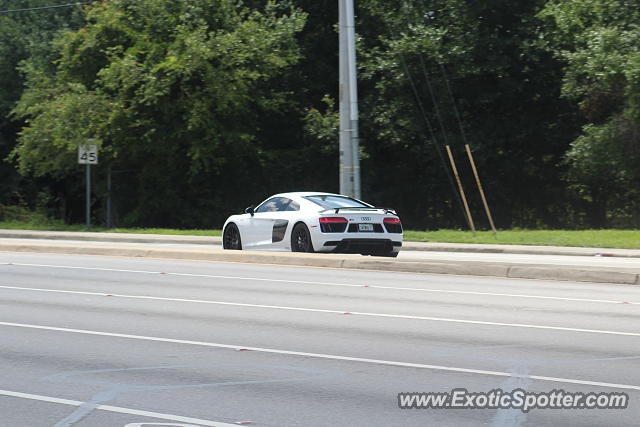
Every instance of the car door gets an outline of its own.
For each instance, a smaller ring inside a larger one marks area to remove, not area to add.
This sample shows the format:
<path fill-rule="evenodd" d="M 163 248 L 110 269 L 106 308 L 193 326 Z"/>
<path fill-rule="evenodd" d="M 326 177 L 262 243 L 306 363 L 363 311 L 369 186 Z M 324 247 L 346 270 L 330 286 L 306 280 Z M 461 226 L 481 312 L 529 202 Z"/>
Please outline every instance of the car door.
<path fill-rule="evenodd" d="M 272 242 L 270 247 L 275 250 L 291 250 L 291 244 L 290 239 L 286 238 L 287 233 L 296 222 L 300 215 L 300 205 L 296 202 L 288 198 L 282 197 L 278 204 L 278 209 L 272 213 L 271 218 L 273 219 L 271 233 Z"/>
<path fill-rule="evenodd" d="M 276 209 L 278 197 L 273 197 L 263 202 L 254 210 L 254 214 L 247 218 L 243 225 L 244 225 L 243 236 L 243 246 L 247 249 L 255 249 L 261 247 L 263 247 L 271 242 L 270 226 L 272 222 L 272 214 Z"/>
<path fill-rule="evenodd" d="M 263 250 L 276 249 L 286 249 L 288 246 L 285 241 L 284 236 L 293 216 L 300 207 L 296 203 L 289 199 L 284 197 L 273 197 L 262 203 L 255 211 L 253 216 L 247 220 L 246 233 L 248 237 L 247 249 L 259 249 Z"/>

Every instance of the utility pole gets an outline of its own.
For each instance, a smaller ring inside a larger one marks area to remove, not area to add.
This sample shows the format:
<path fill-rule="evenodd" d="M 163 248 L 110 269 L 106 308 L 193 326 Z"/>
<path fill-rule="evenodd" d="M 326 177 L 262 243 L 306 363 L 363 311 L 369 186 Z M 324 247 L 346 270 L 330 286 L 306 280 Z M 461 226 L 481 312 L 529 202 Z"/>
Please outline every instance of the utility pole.
<path fill-rule="evenodd" d="M 360 164 L 359 147 L 359 122 L 356 65 L 355 26 L 354 0 L 339 0 L 339 24 L 340 30 L 339 35 L 340 45 L 339 49 L 340 65 L 340 137 L 339 141 L 340 157 L 340 193 L 360 199 L 361 197 Z"/>

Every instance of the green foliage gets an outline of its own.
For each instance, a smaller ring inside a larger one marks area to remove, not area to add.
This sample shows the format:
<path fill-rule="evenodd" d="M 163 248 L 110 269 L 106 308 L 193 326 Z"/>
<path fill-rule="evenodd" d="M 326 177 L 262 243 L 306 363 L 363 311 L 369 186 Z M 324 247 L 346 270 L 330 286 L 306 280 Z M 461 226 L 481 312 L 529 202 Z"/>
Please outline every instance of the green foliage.
<path fill-rule="evenodd" d="M 17 160 L 19 170 L 25 174 L 32 171 L 35 176 L 69 174 L 76 167 L 78 145 L 85 143 L 91 137 L 102 134 L 101 130 L 104 124 L 99 120 L 110 113 L 112 104 L 100 93 L 87 90 L 81 83 L 68 83 L 65 87 L 49 90 L 53 81 L 43 76 L 40 82 L 42 90 L 27 90 L 14 111 L 27 120 L 27 125 L 20 134 L 19 143 L 14 150 L 11 157 Z M 32 83 L 36 80 L 34 71 L 30 75 Z M 33 117 L 33 121 L 28 118 Z"/>
<path fill-rule="evenodd" d="M 475 237 L 468 231 L 454 230 L 420 231 L 406 230 L 405 235 L 405 241 L 486 244 L 500 244 L 579 247 L 640 249 L 640 231 L 624 229 L 616 230 L 591 229 L 581 230 L 540 230 L 514 229 L 512 230 L 498 230 L 496 237 L 489 231 L 479 231 Z"/>
<path fill-rule="evenodd" d="M 362 12 L 360 51 L 363 85 L 362 113 L 363 139 L 372 159 L 362 169 L 372 171 L 364 180 L 377 199 L 400 210 L 410 225 L 461 226 L 464 220 L 447 172 L 449 168 L 443 145 L 450 144 L 459 163 L 466 189 L 475 188 L 475 183 L 467 165 L 464 142 L 471 144 L 498 223 L 504 226 L 560 226 L 568 214 L 559 165 L 567 145 L 580 128 L 570 118 L 575 111 L 570 104 L 558 100 L 561 63 L 537 44 L 541 22 L 536 16 L 544 5 L 544 1 L 517 2 L 500 0 L 474 2 L 449 0 L 387 2 L 379 0 L 359 1 Z M 476 192 L 468 190 L 474 212 L 482 212 L 482 205 Z M 460 113 L 461 126 L 455 112 L 456 105 Z M 459 127 L 464 129 L 466 142 Z"/>
<path fill-rule="evenodd" d="M 316 108 L 309 108 L 304 118 L 305 124 L 305 131 L 310 135 L 320 142 L 324 143 L 325 149 L 330 150 L 332 146 L 335 147 L 335 143 L 339 137 L 339 111 L 336 110 L 335 101 L 327 96 L 322 100 L 326 105 L 325 111 L 323 112 Z"/>
<path fill-rule="evenodd" d="M 640 168 L 639 163 L 640 141 L 640 14 L 636 2 L 623 0 L 571 0 L 567 1 L 551 1 L 541 13 L 542 17 L 553 23 L 553 29 L 546 45 L 566 62 L 562 92 L 565 97 L 577 101 L 588 124 L 584 126 L 582 135 L 573 142 L 566 156 L 566 162 L 570 167 L 568 178 L 581 197 L 589 203 L 591 213 L 598 213 L 591 223 L 596 226 L 604 226 L 607 222 L 607 212 L 614 212 L 613 207 L 637 214 L 636 189 L 640 183 Z"/>
<path fill-rule="evenodd" d="M 637 205 L 637 185 L 640 181 L 638 163 L 640 155 L 637 149 L 638 125 L 628 120 L 620 118 L 614 118 L 607 123 L 600 125 L 591 124 L 584 127 L 583 134 L 574 141 L 566 155 L 566 163 L 570 166 L 567 176 L 572 189 L 589 204 L 590 222 L 594 225 L 603 227 L 609 224 L 614 224 L 626 216 L 633 215 L 633 207 Z"/>
<path fill-rule="evenodd" d="M 0 16 L 0 157 L 11 159 L 0 166 L 0 204 L 25 203 L 70 222 L 83 220 L 81 170 L 76 163 L 77 146 L 92 137 L 100 144 L 100 163 L 94 170 L 94 209 L 97 223 L 105 219 L 106 176 L 111 176 L 113 205 L 118 225 L 214 228 L 229 214 L 274 192 L 307 189 L 338 191 L 338 3 L 334 0 L 111 0 L 73 7 Z M 450 183 L 444 145 L 451 145 L 474 213 L 483 212 L 463 147 L 470 142 L 497 222 L 502 227 L 591 227 L 640 225 L 638 204 L 640 135 L 640 11 L 635 0 L 478 0 L 357 0 L 357 20 L 363 198 L 399 210 L 408 226 L 421 228 L 460 227 L 465 223 Z M 20 8 L 51 4 L 45 0 L 23 0 Z M 16 8 L 15 0 L 0 0 L 0 8 Z M 48 194 L 46 204 L 39 201 L 40 194 Z"/>
<path fill-rule="evenodd" d="M 224 144 L 245 144 L 254 138 L 255 129 L 250 124 L 257 112 L 278 107 L 285 94 L 262 89 L 263 84 L 299 59 L 293 37 L 304 25 L 304 14 L 294 10 L 285 15 L 271 2 L 261 11 L 250 11 L 234 1 L 201 1 L 196 5 L 187 1 L 137 1 L 121 0 L 95 4 L 88 13 L 86 26 L 78 32 L 69 33 L 58 42 L 61 54 L 53 77 L 30 62 L 22 68 L 28 77 L 28 87 L 14 111 L 28 122 L 13 153 L 23 173 L 31 170 L 37 175 L 66 172 L 72 165 L 73 153 L 79 144 L 91 136 L 103 142 L 102 158 L 111 162 L 119 158 L 176 154 L 178 145 L 189 159 L 188 172 L 193 173 L 214 166 L 217 148 Z"/>
<path fill-rule="evenodd" d="M 630 177 L 625 175 L 627 163 L 636 163 L 632 156 L 627 157 L 623 146 L 624 136 L 619 132 L 623 129 L 624 123 L 613 122 L 602 125 L 587 125 L 584 129 L 584 134 L 575 140 L 566 156 L 568 162 L 572 167 L 569 173 L 575 182 L 601 192 L 605 192 L 611 186 L 628 184 Z"/>
<path fill-rule="evenodd" d="M 77 174 L 75 155 L 78 145 L 93 137 L 100 146 L 100 167 L 124 171 L 135 170 L 135 177 L 128 176 L 126 185 L 119 174 L 116 184 L 122 187 L 120 205 L 126 208 L 125 222 L 133 223 L 175 220 L 184 205 L 183 198 L 209 197 L 205 205 L 230 195 L 214 186 L 217 180 L 240 197 L 234 186 L 246 184 L 250 176 L 246 173 L 261 154 L 260 117 L 281 110 L 287 103 L 290 89 L 273 83 L 301 58 L 295 37 L 304 26 L 306 14 L 281 2 L 267 2 L 251 9 L 234 0 L 209 0 L 197 2 L 182 0 L 115 0 L 95 3 L 87 10 L 86 23 L 80 30 L 68 32 L 56 41 L 58 57 L 52 70 L 36 57 L 24 62 L 20 69 L 27 77 L 27 87 L 14 110 L 14 115 L 27 122 L 11 155 L 21 173 L 60 179 Z M 219 221 L 220 210 L 211 206 L 207 209 Z M 198 217 L 205 208 L 191 205 Z M 233 196 L 226 198 L 233 204 Z"/>
<path fill-rule="evenodd" d="M 49 218 L 41 212 L 32 211 L 25 207 L 17 205 L 11 206 L 0 205 L 0 221 L 9 223 L 10 222 L 22 223 L 22 227 L 27 227 L 30 225 L 44 225 L 50 222 Z"/>
<path fill-rule="evenodd" d="M 74 28 L 81 22 L 80 16 L 81 12 L 81 7 L 53 9 L 47 12 L 39 11 L 20 13 L 9 13 L 0 15 L 0 82 L 0 123 L 6 119 L 6 115 L 21 94 L 23 83 L 23 78 L 16 68 L 21 61 L 31 58 L 38 61 L 42 66 L 47 66 L 53 58 L 51 47 L 52 42 L 60 32 Z M 18 3 L 14 0 L 0 0 L 0 10 L 7 10 L 42 6 L 52 4 L 46 0 L 25 0 Z"/>
<path fill-rule="evenodd" d="M 18 131 L 23 124 L 20 120 L 10 116 L 10 112 L 21 95 L 24 88 L 24 77 L 17 68 L 22 61 L 29 60 L 37 63 L 45 69 L 50 69 L 55 55 L 51 42 L 56 39 L 58 34 L 78 26 L 82 22 L 81 15 L 82 8 L 78 6 L 40 11 L 0 14 L 0 21 L 0 204 L 11 204 L 17 202 L 16 197 L 24 197 L 34 204 L 37 193 L 43 190 L 44 185 L 29 178 L 19 176 L 12 165 L 3 161 L 14 147 Z M 52 4 L 46 0 L 0 0 L 0 10 L 42 6 Z"/>
<path fill-rule="evenodd" d="M 548 36 L 547 46 L 567 62 L 564 79 L 563 95 L 569 98 L 578 100 L 586 117 L 596 122 L 605 120 L 612 115 L 625 109 L 633 116 L 638 110 L 635 93 L 639 89 L 635 86 L 640 72 L 638 60 L 640 53 L 640 13 L 632 1 L 608 0 L 572 0 L 559 2 L 555 1 L 549 2 L 540 15 L 554 25 L 552 33 Z M 636 120 L 640 117 L 635 115 Z"/>

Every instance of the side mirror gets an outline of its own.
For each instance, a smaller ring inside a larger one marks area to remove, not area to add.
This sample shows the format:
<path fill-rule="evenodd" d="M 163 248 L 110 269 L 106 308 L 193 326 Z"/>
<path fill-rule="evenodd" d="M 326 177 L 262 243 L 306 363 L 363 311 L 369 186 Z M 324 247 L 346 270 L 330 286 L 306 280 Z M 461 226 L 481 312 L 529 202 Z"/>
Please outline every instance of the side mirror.
<path fill-rule="evenodd" d="M 251 215 L 253 218 L 255 211 L 253 206 L 250 206 L 245 209 L 245 213 L 247 213 Z"/>

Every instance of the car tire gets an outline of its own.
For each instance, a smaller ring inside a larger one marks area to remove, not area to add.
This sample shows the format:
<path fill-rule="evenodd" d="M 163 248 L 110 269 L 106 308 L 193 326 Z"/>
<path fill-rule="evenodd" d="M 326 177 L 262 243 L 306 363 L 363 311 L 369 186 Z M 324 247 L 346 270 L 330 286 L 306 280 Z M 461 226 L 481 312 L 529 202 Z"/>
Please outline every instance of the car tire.
<path fill-rule="evenodd" d="M 302 223 L 297 223 L 293 229 L 291 235 L 291 248 L 292 252 L 302 252 L 313 253 L 314 251 L 309 231 L 306 225 Z"/>
<path fill-rule="evenodd" d="M 223 235 L 223 249 L 234 250 L 242 250 L 242 246 L 241 237 L 238 227 L 234 224 L 230 222 L 225 229 Z"/>

